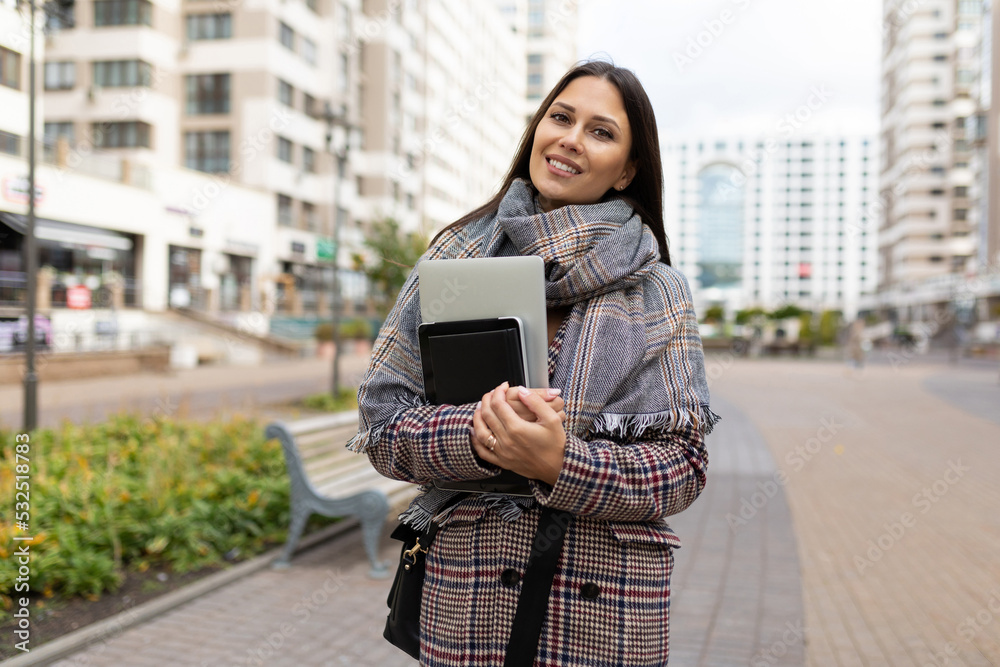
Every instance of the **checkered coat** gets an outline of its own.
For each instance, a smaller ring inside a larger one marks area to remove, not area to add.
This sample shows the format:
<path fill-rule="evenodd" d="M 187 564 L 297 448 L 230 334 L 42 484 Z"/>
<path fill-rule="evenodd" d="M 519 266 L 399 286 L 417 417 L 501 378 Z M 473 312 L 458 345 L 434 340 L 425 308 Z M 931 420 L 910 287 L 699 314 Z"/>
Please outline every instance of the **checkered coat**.
<path fill-rule="evenodd" d="M 706 481 L 707 455 L 701 433 L 692 427 L 643 434 L 642 439 L 581 438 L 568 433 L 563 467 L 555 486 L 531 481 L 536 502 L 575 514 L 563 546 L 538 647 L 535 666 L 639 667 L 667 665 L 670 576 L 673 564 L 672 550 L 681 544 L 663 518 L 683 510 L 699 495 Z M 502 666 L 525 568 L 540 513 L 537 504 L 514 521 L 504 520 L 478 495 L 462 501 L 445 519 L 427 557 L 421 616 L 421 664 L 433 667 Z M 401 411 L 384 430 L 378 444 L 366 450 L 374 466 L 385 476 L 421 483 L 434 479 L 472 479 L 493 476 L 498 469 L 479 465 L 468 440 L 474 406 L 419 406 Z M 562 344 L 565 323 L 548 349 L 550 377 Z"/>

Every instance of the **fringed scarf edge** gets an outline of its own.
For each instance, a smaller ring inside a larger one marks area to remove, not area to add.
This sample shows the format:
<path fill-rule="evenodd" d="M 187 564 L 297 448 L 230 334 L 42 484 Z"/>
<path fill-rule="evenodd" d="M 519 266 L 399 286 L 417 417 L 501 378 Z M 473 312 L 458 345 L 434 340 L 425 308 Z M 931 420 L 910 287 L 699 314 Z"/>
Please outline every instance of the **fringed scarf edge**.
<path fill-rule="evenodd" d="M 704 404 L 697 411 L 678 409 L 642 414 L 628 414 L 600 413 L 589 429 L 593 434 L 605 434 L 616 437 L 641 437 L 647 430 L 676 430 L 684 428 L 696 428 L 704 435 L 710 434 L 721 417 Z"/>

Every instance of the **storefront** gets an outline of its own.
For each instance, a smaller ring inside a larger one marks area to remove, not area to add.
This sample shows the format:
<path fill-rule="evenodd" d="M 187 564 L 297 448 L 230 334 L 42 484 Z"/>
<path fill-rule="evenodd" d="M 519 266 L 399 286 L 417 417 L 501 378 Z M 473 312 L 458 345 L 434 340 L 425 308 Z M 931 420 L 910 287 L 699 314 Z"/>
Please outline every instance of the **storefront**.
<path fill-rule="evenodd" d="M 128 307 L 141 307 L 141 290 L 136 278 L 139 237 L 122 232 L 40 218 L 34 223 L 39 272 L 39 306 L 44 307 L 66 307 L 68 295 L 87 291 L 92 307 L 111 307 L 117 302 Z M 23 245 L 28 222 L 25 216 L 0 211 L 0 303 L 8 305 L 24 305 L 24 284 Z M 116 293 L 120 294 L 117 300 L 112 296 Z"/>

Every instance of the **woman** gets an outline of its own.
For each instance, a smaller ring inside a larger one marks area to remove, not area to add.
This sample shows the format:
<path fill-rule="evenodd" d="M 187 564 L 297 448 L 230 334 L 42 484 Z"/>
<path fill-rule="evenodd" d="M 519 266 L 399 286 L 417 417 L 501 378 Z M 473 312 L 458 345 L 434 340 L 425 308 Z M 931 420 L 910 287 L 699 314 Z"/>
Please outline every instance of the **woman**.
<path fill-rule="evenodd" d="M 420 321 L 415 270 L 380 332 L 359 397 L 362 427 L 350 447 L 365 452 L 382 475 L 424 484 L 435 479 L 467 480 L 491 477 L 504 467 L 530 478 L 530 497 L 491 494 L 470 496 L 454 505 L 453 493 L 427 487 L 400 519 L 420 530 L 434 517 L 441 527 L 427 557 L 421 616 L 421 665 L 503 665 L 527 559 L 543 507 L 567 511 L 573 515 L 559 558 L 535 659 L 535 665 L 664 665 L 668 655 L 669 579 L 678 540 L 663 518 L 686 508 L 703 490 L 708 461 L 703 438 L 717 418 L 709 408 L 700 340 L 686 280 L 670 266 L 662 216 L 662 174 L 655 121 L 649 100 L 633 73 L 604 62 L 589 62 L 571 69 L 547 96 L 530 123 L 498 196 L 439 233 L 424 259 L 538 254 L 546 262 L 550 390 L 499 386 L 478 404 L 432 406 L 423 397 L 416 329 Z"/>

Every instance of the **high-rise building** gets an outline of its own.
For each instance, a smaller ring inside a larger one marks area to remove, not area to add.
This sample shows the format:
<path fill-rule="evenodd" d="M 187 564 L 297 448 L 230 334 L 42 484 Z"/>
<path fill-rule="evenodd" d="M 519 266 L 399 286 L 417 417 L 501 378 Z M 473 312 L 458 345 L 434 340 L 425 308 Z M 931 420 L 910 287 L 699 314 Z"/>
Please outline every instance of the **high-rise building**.
<path fill-rule="evenodd" d="M 0 0 L 0 108 L 3 112 L 0 116 L 0 154 L 19 156 L 26 153 L 29 133 L 28 72 L 30 31 L 27 24 L 28 10 L 18 11 L 16 0 Z M 36 59 L 43 59 L 44 39 L 35 39 Z"/>
<path fill-rule="evenodd" d="M 884 293 L 964 269 L 976 255 L 975 231 L 970 218 L 969 190 L 974 183 L 969 142 L 966 137 L 966 123 L 975 116 L 975 103 L 968 94 L 977 69 L 976 48 L 979 25 L 978 12 L 969 9 L 980 2 L 952 1 L 917 4 L 888 0 L 883 7 L 884 26 L 881 148 L 882 158 L 878 212 L 881 219 L 879 289 Z"/>
<path fill-rule="evenodd" d="M 1000 287 L 990 287 L 981 279 L 997 270 L 990 257 L 997 221 L 996 194 L 992 184 L 998 184 L 995 121 L 990 124 L 992 83 L 996 68 L 993 44 L 994 19 L 989 4 L 976 0 L 952 0 L 921 3 L 887 0 L 883 4 L 882 104 L 880 193 L 869 220 L 880 225 L 879 292 L 871 304 L 894 322 L 925 322 L 961 312 L 968 319 L 974 309 L 989 318 L 988 299 L 1000 297 Z"/>
<path fill-rule="evenodd" d="M 342 210 L 352 197 L 350 187 L 333 187 L 334 165 L 323 116 L 328 106 L 348 117 L 356 114 L 356 58 L 344 57 L 344 43 L 329 39 L 337 26 L 349 25 L 360 10 L 360 0 L 350 0 L 321 5 L 314 0 L 290 3 L 156 3 L 145 0 L 77 0 L 72 16 L 57 17 L 45 61 L 46 137 L 51 143 L 61 137 L 76 149 L 100 150 L 137 165 L 181 166 L 216 175 L 216 188 L 177 194 L 177 207 L 189 211 L 194 220 L 235 184 L 266 191 L 279 226 L 275 233 L 276 265 L 260 266 L 257 250 L 233 239 L 228 252 L 219 257 L 203 256 L 201 235 L 178 241 L 170 253 L 171 288 L 199 289 L 202 263 L 213 265 L 222 282 L 216 291 L 233 295 L 265 278 L 286 286 L 283 275 L 295 283 L 310 309 L 326 306 L 318 295 L 332 282 L 330 263 L 319 250 L 332 233 L 334 205 Z"/>
<path fill-rule="evenodd" d="M 672 261 L 690 280 L 699 312 L 711 305 L 723 305 L 728 313 L 756 306 L 771 310 L 790 303 L 809 310 L 841 310 L 848 319 L 856 315 L 861 295 L 875 291 L 877 250 L 876 229 L 861 223 L 861 216 L 875 195 L 875 148 L 873 138 L 860 136 L 791 135 L 779 137 L 707 137 L 668 144 L 663 151 L 665 182 L 665 221 Z"/>
<path fill-rule="evenodd" d="M 212 310 L 243 308 L 248 301 L 239 294 L 266 292 L 282 309 L 324 315 L 329 309 L 334 251 L 341 268 L 341 285 L 349 300 L 364 300 L 364 281 L 350 269 L 352 253 L 362 246 L 365 221 L 392 216 L 407 228 L 433 232 L 488 199 L 506 169 L 523 128 L 525 89 L 525 33 L 510 30 L 494 4 L 439 0 L 335 0 L 161 3 L 149 0 L 80 0 L 51 19 L 44 68 L 39 70 L 46 106 L 44 133 L 54 161 L 76 173 L 105 171 L 119 182 L 163 193 L 178 225 L 156 233 L 169 238 L 169 247 L 147 258 L 145 248 L 160 247 L 139 232 L 127 272 L 169 274 L 165 297 L 142 300 L 148 304 L 192 304 Z M 2 57 L 0 149 L 23 153 L 27 103 L 22 102 L 26 64 L 21 51 L 4 46 Z M 270 229 L 266 247 L 242 240 L 238 231 L 207 228 L 249 188 L 256 213 L 242 224 Z M 185 188 L 164 172 L 180 167 L 209 175 L 184 179 Z M 15 14 L 11 0 L 0 0 L 6 14 Z M 263 210 L 260 194 L 272 202 Z"/>
<path fill-rule="evenodd" d="M 978 263 L 980 267 L 1000 267 L 1000 132 L 995 130 L 1000 127 L 1000 104 L 993 104 L 994 90 L 1000 90 L 1000 67 L 996 63 L 1000 56 L 1000 7 L 995 6 L 993 0 L 986 0 L 982 3 L 983 13 L 981 24 L 978 74 L 973 96 L 977 103 L 978 110 L 975 124 L 969 129 L 974 129 L 969 138 L 975 146 L 976 183 L 975 194 L 975 224 L 978 230 Z"/>
<path fill-rule="evenodd" d="M 578 0 L 496 0 L 499 10 L 514 31 L 526 37 L 526 83 L 525 118 L 529 121 L 544 97 L 577 60 L 576 49 L 576 40 L 578 21 Z"/>

